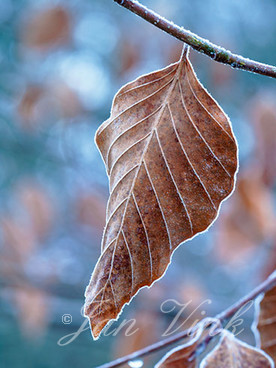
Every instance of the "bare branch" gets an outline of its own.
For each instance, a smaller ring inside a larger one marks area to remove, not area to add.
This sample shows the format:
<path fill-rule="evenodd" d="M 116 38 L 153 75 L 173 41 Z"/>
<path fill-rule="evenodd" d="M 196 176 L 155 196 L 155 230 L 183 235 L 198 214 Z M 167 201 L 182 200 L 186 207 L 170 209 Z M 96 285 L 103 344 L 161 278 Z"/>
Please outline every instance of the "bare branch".
<path fill-rule="evenodd" d="M 176 25 L 172 22 L 167 20 L 138 2 L 134 0 L 114 0 L 115 2 L 141 17 L 150 23 L 178 39 L 189 45 L 196 51 L 203 53 L 218 62 L 229 65 L 233 68 L 239 69 L 259 74 L 270 77 L 276 78 L 276 67 L 248 59 L 233 53 L 221 47 L 216 45 L 205 39 L 183 28 Z"/>

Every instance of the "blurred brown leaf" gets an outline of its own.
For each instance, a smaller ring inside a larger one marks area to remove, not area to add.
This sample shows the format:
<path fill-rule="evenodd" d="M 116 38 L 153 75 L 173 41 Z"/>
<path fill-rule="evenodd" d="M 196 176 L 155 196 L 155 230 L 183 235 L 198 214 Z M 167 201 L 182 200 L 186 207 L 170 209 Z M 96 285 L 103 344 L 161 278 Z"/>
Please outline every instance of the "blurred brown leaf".
<path fill-rule="evenodd" d="M 229 120 L 219 106 L 200 84 L 185 51 L 179 62 L 159 71 L 143 76 L 123 87 L 117 94 L 114 99 L 110 118 L 100 126 L 96 134 L 96 140 L 110 177 L 110 196 L 107 208 L 107 220 L 102 243 L 102 253 L 86 290 L 85 314 L 89 317 L 93 336 L 98 337 L 102 329 L 111 319 L 116 318 L 125 304 L 145 285 L 149 286 L 164 274 L 169 263 L 173 252 L 182 242 L 205 230 L 215 220 L 220 204 L 232 192 L 237 165 L 237 147 Z"/>
<path fill-rule="evenodd" d="M 236 264 L 240 263 L 248 258 L 254 251 L 257 245 L 257 243 L 241 229 L 238 222 L 235 218 L 231 216 L 231 217 L 222 218 L 220 226 L 216 235 L 215 244 L 215 254 L 218 259 L 223 262 L 229 264 Z"/>
<path fill-rule="evenodd" d="M 215 242 L 216 256 L 224 262 L 231 263 L 238 263 L 243 259 L 247 259 L 248 257 L 260 243 L 267 239 L 269 240 L 273 237 L 276 220 L 273 205 L 273 199 L 271 190 L 264 185 L 261 174 L 256 166 L 252 166 L 240 174 L 236 186 L 236 190 L 228 204 L 230 204 L 226 212 L 222 213 L 218 222 Z"/>
<path fill-rule="evenodd" d="M 18 112 L 24 128 L 28 130 L 33 130 L 37 122 L 41 120 L 41 112 L 38 106 L 45 93 L 43 86 L 29 85 L 24 92 L 20 99 L 18 107 Z"/>
<path fill-rule="evenodd" d="M 166 62 L 168 65 L 176 62 L 179 60 L 179 56 L 181 53 L 183 46 L 180 42 L 172 40 L 172 44 L 171 47 L 168 47 L 164 48 Z"/>
<path fill-rule="evenodd" d="M 30 13 L 26 23 L 22 31 L 23 35 L 22 36 L 23 41 L 27 47 L 33 48 L 40 51 L 44 51 L 56 46 L 66 44 L 70 38 L 71 28 L 71 15 L 68 10 L 68 9 L 60 5 L 50 7 L 42 8 L 37 11 L 34 11 Z"/>
<path fill-rule="evenodd" d="M 255 348 L 239 340 L 231 333 L 223 329 L 222 335 L 220 341 L 216 347 L 204 358 L 200 365 L 200 368 L 221 368 L 225 367 L 230 368 L 246 367 L 255 368 L 273 368 L 274 365 L 271 359 L 261 350 Z"/>
<path fill-rule="evenodd" d="M 266 185 L 271 186 L 275 183 L 276 177 L 276 107 L 275 92 L 267 93 L 263 92 L 261 96 L 257 96 L 250 104 L 249 108 L 251 119 L 254 124 L 256 134 L 257 152 L 257 158 L 262 171 L 263 180 Z"/>
<path fill-rule="evenodd" d="M 270 356 L 271 356 L 276 364 L 276 286 L 268 292 L 266 292 L 260 304 L 260 310 L 258 318 L 258 323 L 257 328 L 260 334 L 261 348 Z"/>
<path fill-rule="evenodd" d="M 211 62 L 210 65 L 211 69 L 210 74 L 211 72 L 211 81 L 213 88 L 222 87 L 227 87 L 230 91 L 231 85 L 235 79 L 236 74 L 234 70 L 230 68 L 228 67 L 230 66 L 220 63 L 215 63 Z"/>
<path fill-rule="evenodd" d="M 208 76 L 210 79 L 210 83 L 213 89 L 221 88 L 219 89 L 226 88 L 223 91 L 224 96 L 229 93 L 233 93 L 234 88 L 233 84 L 236 80 L 236 74 L 235 70 L 231 68 L 227 65 L 220 63 L 215 63 L 210 59 L 208 59 L 208 68 L 209 66 Z M 220 41 L 218 38 L 217 42 L 220 44 L 224 44 L 224 47 L 229 50 L 237 49 L 237 45 L 235 43 L 235 39 L 231 38 L 228 39 L 224 37 Z"/>
<path fill-rule="evenodd" d="M 267 262 L 264 268 L 263 267 L 262 277 L 263 275 L 262 279 L 265 280 L 276 268 L 276 235 L 275 233 L 271 246 L 271 248 L 269 249 Z"/>
<path fill-rule="evenodd" d="M 69 87 L 65 82 L 56 80 L 49 87 L 47 93 L 52 97 L 51 101 L 53 105 L 57 110 L 57 115 L 66 118 L 70 118 L 78 116 L 83 110 L 83 107 L 78 96 L 76 92 Z"/>
<path fill-rule="evenodd" d="M 246 211 L 252 222 L 252 231 L 253 228 L 257 229 L 258 237 L 261 239 L 268 237 L 274 232 L 275 224 L 275 217 L 273 205 L 273 193 L 265 186 L 261 176 L 254 167 L 252 169 L 246 170 L 240 178 L 238 182 L 237 189 L 239 196 L 241 204 Z"/>
<path fill-rule="evenodd" d="M 23 334 L 30 339 L 36 339 L 42 335 L 47 325 L 47 312 L 48 308 L 47 303 L 47 297 L 44 292 L 38 289 L 33 288 L 29 286 L 26 286 L 21 289 L 16 288 L 14 292 L 14 298 L 15 304 L 18 310 L 18 315 Z"/>
<path fill-rule="evenodd" d="M 3 239 L 3 244 L 6 249 L 11 256 L 11 261 L 18 262 L 20 263 L 25 261 L 33 251 L 36 246 L 36 239 L 34 234 L 30 228 L 27 224 L 21 223 L 16 220 L 12 218 L 3 216 L 1 219 L 1 227 Z"/>
<path fill-rule="evenodd" d="M 84 193 L 81 193 L 77 198 L 75 203 L 76 207 L 77 220 L 78 220 L 80 224 L 85 225 L 90 227 L 98 232 L 101 232 L 105 222 L 106 199 L 101 193 L 97 192 L 88 192 Z"/>
<path fill-rule="evenodd" d="M 196 318 L 197 316 L 196 312 L 200 313 L 201 311 L 197 309 L 201 303 L 205 300 L 206 300 L 207 295 L 206 294 L 206 290 L 204 289 L 204 285 L 201 284 L 192 279 L 183 282 L 179 281 L 177 291 L 178 299 L 180 302 L 185 304 L 188 303 L 187 308 L 188 313 L 190 312 L 194 312 L 193 317 Z"/>
<path fill-rule="evenodd" d="M 45 189 L 37 184 L 29 182 L 28 184 L 21 184 L 18 188 L 20 201 L 23 207 L 25 208 L 28 219 L 29 219 L 32 230 L 37 240 L 43 240 L 48 234 L 54 221 L 55 213 L 54 205 L 52 200 L 48 194 Z"/>
<path fill-rule="evenodd" d="M 2 232 L 3 244 L 3 255 L 10 264 L 10 266 L 4 268 L 6 273 L 10 267 L 11 274 L 14 268 L 13 264 L 17 264 L 17 267 L 22 266 L 34 252 L 41 241 L 43 241 L 50 231 L 55 218 L 55 210 L 52 199 L 47 193 L 44 188 L 31 180 L 25 180 L 17 183 L 15 187 L 14 196 L 17 200 L 16 212 L 11 215 L 2 215 L 0 223 L 0 227 Z"/>
<path fill-rule="evenodd" d="M 40 125 L 55 121 L 60 118 L 69 119 L 80 115 L 84 110 L 84 109 L 76 92 L 69 87 L 63 80 L 55 80 L 42 86 L 31 85 L 27 86 L 22 96 L 19 96 L 18 113 L 22 127 L 28 131 L 33 131 Z"/>
<path fill-rule="evenodd" d="M 138 44 L 133 42 L 133 38 L 130 39 L 128 35 L 128 38 L 123 38 L 121 44 L 119 45 L 120 53 L 120 60 L 119 69 L 118 71 L 121 76 L 127 73 L 131 70 L 135 68 L 140 61 L 141 57 L 141 45 Z"/>

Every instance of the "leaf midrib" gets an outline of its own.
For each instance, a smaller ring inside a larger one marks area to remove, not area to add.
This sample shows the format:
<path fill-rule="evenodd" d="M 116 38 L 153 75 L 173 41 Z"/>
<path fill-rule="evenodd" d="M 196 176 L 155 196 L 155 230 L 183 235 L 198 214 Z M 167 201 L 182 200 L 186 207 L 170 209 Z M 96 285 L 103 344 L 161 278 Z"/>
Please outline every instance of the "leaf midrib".
<path fill-rule="evenodd" d="M 183 55 L 180 60 L 178 66 L 176 70 L 175 76 L 172 81 L 172 86 L 171 84 L 169 91 L 168 89 L 167 95 L 163 102 L 163 105 L 157 117 L 156 118 L 156 122 L 153 126 L 149 139 L 145 147 L 141 156 L 140 165 L 139 163 L 138 168 L 133 180 L 128 196 L 124 211 L 123 213 L 120 227 L 116 236 L 103 251 L 102 256 L 115 241 L 114 248 L 112 255 L 111 263 L 110 268 L 109 275 L 104 287 L 103 286 L 102 290 L 106 288 L 108 282 L 112 283 L 111 282 L 110 278 L 113 267 L 114 258 L 118 241 L 119 236 L 122 231 L 123 226 L 128 207 L 129 202 L 132 195 L 134 195 L 133 191 L 136 183 L 137 178 L 143 163 L 144 163 L 144 157 L 147 151 L 155 130 L 161 120 L 161 117 L 164 112 L 168 100 L 178 80 L 181 70 L 182 65 L 187 55 Z M 116 303 L 115 297 L 113 294 L 114 303 Z M 150 283 L 152 283 L 152 273 Z M 103 239 L 104 242 L 104 236 Z M 169 232 L 168 235 L 169 237 Z M 127 243 L 126 246 L 127 248 Z M 149 243 L 148 246 L 149 248 Z M 131 254 L 130 257 L 131 259 Z M 133 278 L 132 281 L 133 283 Z"/>

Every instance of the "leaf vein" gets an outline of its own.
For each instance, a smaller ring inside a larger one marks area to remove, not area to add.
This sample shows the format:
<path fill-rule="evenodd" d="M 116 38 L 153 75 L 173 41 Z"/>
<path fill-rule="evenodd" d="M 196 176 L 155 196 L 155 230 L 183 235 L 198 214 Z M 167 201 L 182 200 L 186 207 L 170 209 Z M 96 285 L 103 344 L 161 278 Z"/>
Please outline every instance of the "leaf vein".
<path fill-rule="evenodd" d="M 207 113 L 216 123 L 227 135 L 233 142 L 235 142 L 234 139 L 225 129 L 218 121 L 206 108 L 199 99 L 195 93 L 191 85 L 189 78 L 189 73 L 186 73 L 188 83 L 193 94 L 196 99 L 203 108 Z"/>
<path fill-rule="evenodd" d="M 132 129 L 137 126 L 144 122 L 148 119 L 156 114 L 162 107 L 162 105 L 160 105 L 155 111 L 148 115 L 146 117 L 134 124 L 132 126 L 125 130 L 114 139 L 109 147 L 108 152 L 107 150 L 106 163 L 107 168 L 109 165 L 109 160 L 110 152 L 115 143 L 119 140 L 119 138 L 123 136 L 124 134 Z"/>
<path fill-rule="evenodd" d="M 134 279 L 134 270 L 133 261 L 130 250 L 126 237 L 123 230 L 122 231 L 122 232 L 125 244 L 128 251 L 129 256 L 131 264 L 132 283 L 131 286 L 131 293 L 133 293 Z"/>
<path fill-rule="evenodd" d="M 184 100 L 182 88 L 179 80 L 178 79 L 178 84 L 179 86 L 182 104 L 185 111 L 190 121 L 197 132 L 199 136 L 206 146 L 215 159 L 220 165 L 229 177 L 231 177 L 231 175 L 224 166 L 219 158 L 216 156 L 211 148 L 202 135 L 200 131 L 194 122 L 189 113 Z"/>
<path fill-rule="evenodd" d="M 128 111 L 132 109 L 134 107 L 144 102 L 153 97 L 158 93 L 171 84 L 174 79 L 174 76 L 172 79 L 153 93 L 146 97 L 140 100 L 129 106 L 113 118 L 109 120 L 107 126 L 106 124 L 100 134 L 110 125 L 118 118 L 120 117 Z"/>
<path fill-rule="evenodd" d="M 143 141 L 147 138 L 153 133 L 151 132 L 145 135 L 145 136 L 134 143 L 126 149 L 117 157 L 112 166 L 110 170 L 110 176 L 111 176 L 114 169 L 119 160 L 128 152 L 134 147 Z"/>
<path fill-rule="evenodd" d="M 150 175 L 145 161 L 143 161 L 146 172 L 151 185 L 157 201 L 162 217 L 165 225 L 168 237 L 170 248 L 171 251 L 172 249 L 172 244 L 169 229 L 166 218 L 165 217 L 161 204 L 156 191 L 155 187 L 154 187 L 152 179 Z"/>
<path fill-rule="evenodd" d="M 169 166 L 163 150 L 158 134 L 157 130 L 155 128 L 155 132 L 159 147 L 164 161 L 166 166 L 167 170 L 168 171 L 175 188 L 178 195 L 184 208 L 188 218 L 191 231 L 191 234 L 193 234 L 193 226 L 190 215 L 188 211 L 187 207 L 179 191 L 178 187 L 172 174 L 171 170 Z"/>
<path fill-rule="evenodd" d="M 217 209 L 211 197 L 211 196 L 206 188 L 199 175 L 195 169 L 187 154 L 187 153 L 184 147 L 177 131 L 174 119 L 169 105 L 168 103 L 168 108 L 173 127 L 175 133 L 182 150 L 192 169 L 199 181 L 207 195 L 211 203 L 215 210 L 217 210 Z"/>
<path fill-rule="evenodd" d="M 132 192 L 132 196 L 138 213 L 142 223 L 146 237 L 147 241 L 148 252 L 149 252 L 150 263 L 151 281 L 152 281 L 153 274 L 152 257 L 150 247 L 150 245 L 148 233 L 143 219 L 137 202 L 134 194 Z"/>
<path fill-rule="evenodd" d="M 126 176 L 138 167 L 139 167 L 139 164 L 138 164 L 134 166 L 125 173 L 116 183 L 113 187 L 110 193 L 110 199 L 113 194 L 118 185 L 123 181 L 123 178 L 124 180 Z"/>
<path fill-rule="evenodd" d="M 147 86 L 149 86 L 155 83 L 164 79 L 176 71 L 177 67 L 177 66 L 168 73 L 162 77 L 149 82 L 138 85 L 117 95 L 117 97 L 120 97 L 128 93 L 140 88 Z"/>

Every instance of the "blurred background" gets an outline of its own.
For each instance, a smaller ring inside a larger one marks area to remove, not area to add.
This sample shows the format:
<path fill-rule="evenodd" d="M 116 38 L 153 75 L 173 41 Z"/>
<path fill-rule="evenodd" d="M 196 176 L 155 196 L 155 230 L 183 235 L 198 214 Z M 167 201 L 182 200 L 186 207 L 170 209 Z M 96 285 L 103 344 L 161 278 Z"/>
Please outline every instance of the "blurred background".
<path fill-rule="evenodd" d="M 1 368 L 93 367 L 159 340 L 182 307 L 168 301 L 161 312 L 160 305 L 170 298 L 181 304 L 187 304 L 174 328 L 180 325 L 189 317 L 182 329 L 205 315 L 214 316 L 246 293 L 275 269 L 276 257 L 275 204 L 276 154 L 276 88 L 274 79 L 231 69 L 191 50 L 190 56 L 200 80 L 230 116 L 240 149 L 240 170 L 235 194 L 223 205 L 219 218 L 208 233 L 200 235 L 177 250 L 165 277 L 150 289 L 143 289 L 122 314 L 117 325 L 125 319 L 135 319 L 138 332 L 126 338 L 124 328 L 114 336 L 103 336 L 94 343 L 81 311 L 84 300 L 84 291 L 100 252 L 100 242 L 105 219 L 105 208 L 108 196 L 108 182 L 104 166 L 94 143 L 95 130 L 108 118 L 113 96 L 122 85 L 140 75 L 165 66 L 178 60 L 182 47 L 181 43 L 117 5 L 111 0 L 0 0 L 0 364 Z M 143 0 L 145 4 L 176 23 L 238 54 L 270 64 L 276 62 L 276 0 L 173 0 Z M 252 322 L 253 308 L 245 315 L 243 339 L 252 343 L 255 339 L 249 328 Z M 133 367 L 151 367 L 162 355 L 163 351 L 142 362 L 129 363 Z"/>

